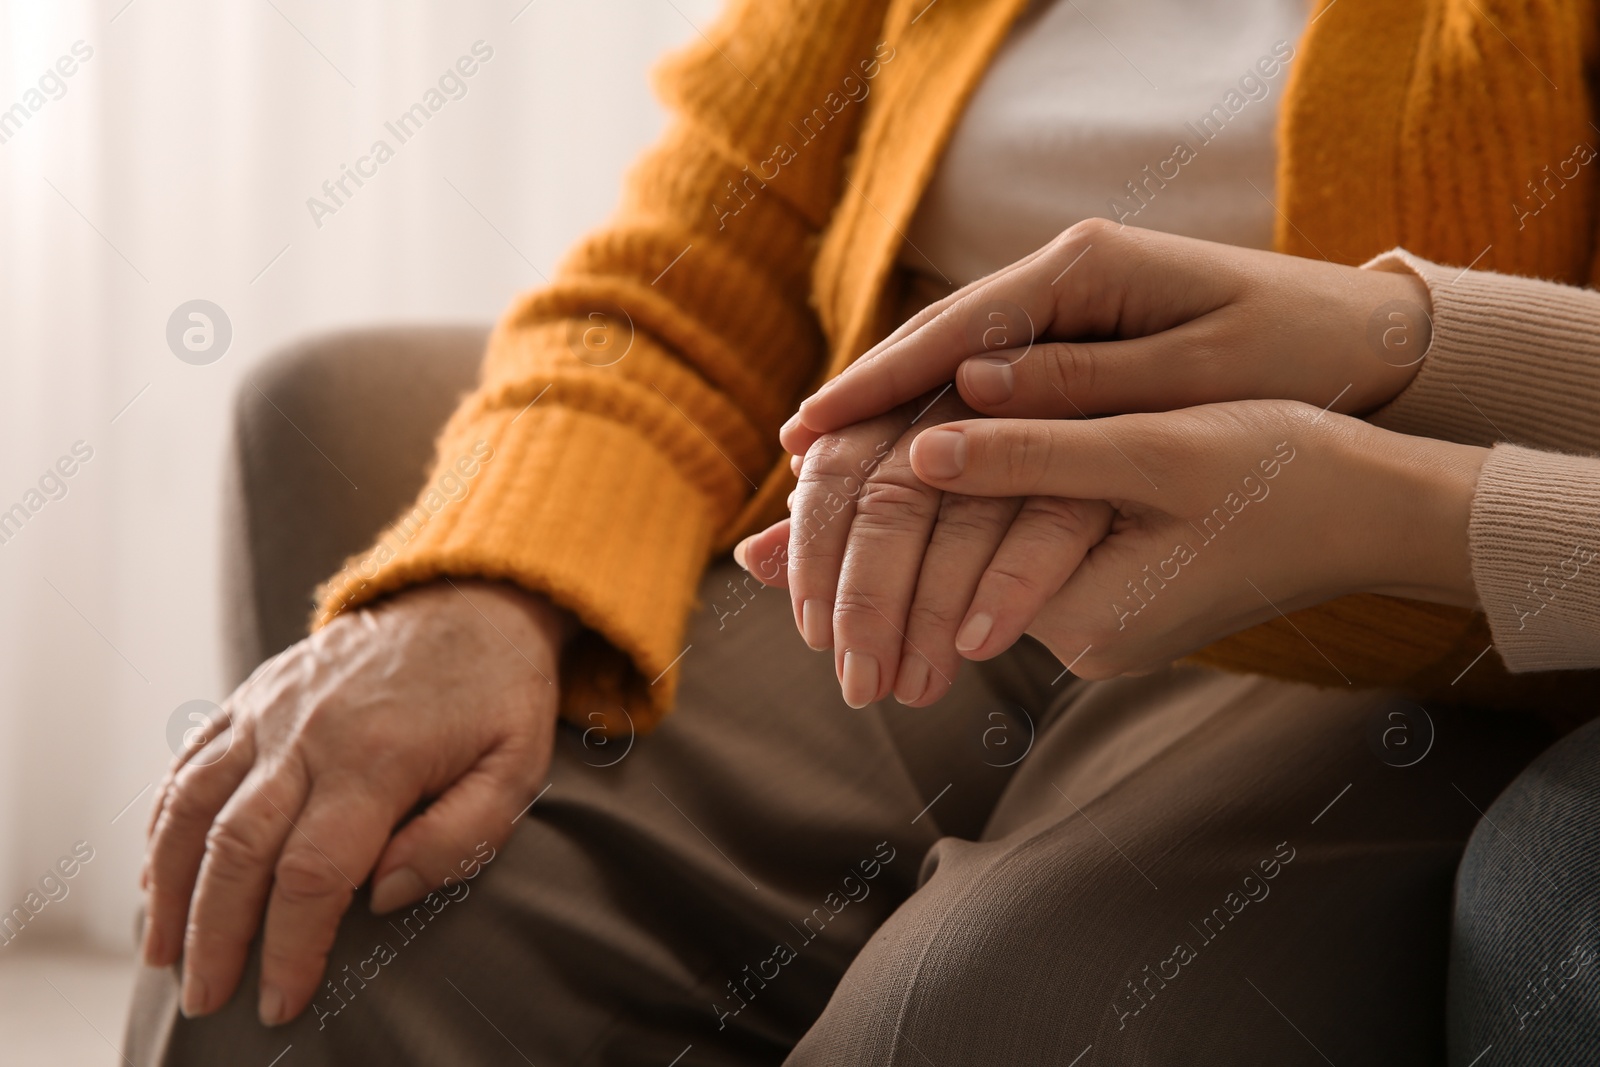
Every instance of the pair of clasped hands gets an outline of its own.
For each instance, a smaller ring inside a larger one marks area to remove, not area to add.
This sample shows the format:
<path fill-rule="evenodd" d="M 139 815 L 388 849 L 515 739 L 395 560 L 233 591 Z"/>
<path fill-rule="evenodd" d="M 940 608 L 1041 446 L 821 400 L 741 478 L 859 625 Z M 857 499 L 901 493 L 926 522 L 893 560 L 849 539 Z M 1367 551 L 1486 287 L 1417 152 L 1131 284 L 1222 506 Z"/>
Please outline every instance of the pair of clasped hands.
<path fill-rule="evenodd" d="M 832 649 L 844 699 L 854 708 L 891 696 L 911 706 L 928 706 L 948 691 L 962 659 L 987 660 L 1031 633 L 1078 676 L 1100 678 L 1151 669 L 1282 613 L 1362 590 L 1470 606 L 1474 601 L 1467 555 L 1467 519 L 1484 450 L 1390 433 L 1351 417 L 1385 405 L 1412 381 L 1431 341 L 1428 288 L 1413 274 L 1353 268 L 1124 228 L 1096 220 L 1074 227 L 1031 256 L 926 308 L 801 405 L 780 432 L 798 478 L 788 518 L 740 543 L 734 555 L 757 578 L 791 593 L 797 626 L 812 649 Z"/>

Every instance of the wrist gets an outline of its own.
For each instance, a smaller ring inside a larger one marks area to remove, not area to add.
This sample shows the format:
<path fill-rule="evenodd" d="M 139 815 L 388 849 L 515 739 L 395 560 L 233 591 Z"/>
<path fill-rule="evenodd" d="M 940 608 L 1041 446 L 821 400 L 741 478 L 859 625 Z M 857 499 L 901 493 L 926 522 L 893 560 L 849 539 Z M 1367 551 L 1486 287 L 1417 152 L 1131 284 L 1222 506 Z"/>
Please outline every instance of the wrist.
<path fill-rule="evenodd" d="M 533 592 L 506 581 L 479 580 L 470 582 L 457 582 L 478 605 L 487 602 L 514 616 L 520 625 L 525 625 L 539 632 L 558 656 L 568 643 L 582 627 L 572 612 L 558 606 L 544 594 Z"/>
<path fill-rule="evenodd" d="M 462 578 L 442 578 L 397 592 L 393 598 L 364 609 L 398 613 L 409 624 L 416 624 L 435 634 L 436 641 L 457 633 L 464 640 L 477 643 L 487 631 L 485 624 L 499 635 L 493 642 L 503 641 L 526 658 L 532 654 L 540 670 L 548 673 L 557 667 L 564 647 L 582 627 L 573 614 L 555 605 L 549 598 L 506 581 Z"/>
<path fill-rule="evenodd" d="M 1419 275 L 1395 266 L 1357 270 L 1362 282 L 1350 288 L 1350 315 L 1361 324 L 1363 349 L 1357 358 L 1355 410 L 1371 411 L 1390 403 L 1413 382 L 1433 341 L 1432 296 L 1426 283 Z"/>
<path fill-rule="evenodd" d="M 1355 541 L 1365 569 L 1361 586 L 1365 591 L 1476 609 L 1478 597 L 1471 571 L 1469 524 L 1478 478 L 1490 450 L 1367 427 L 1357 445 L 1356 484 L 1367 488 L 1360 494 L 1364 506 L 1354 510 L 1361 531 Z"/>

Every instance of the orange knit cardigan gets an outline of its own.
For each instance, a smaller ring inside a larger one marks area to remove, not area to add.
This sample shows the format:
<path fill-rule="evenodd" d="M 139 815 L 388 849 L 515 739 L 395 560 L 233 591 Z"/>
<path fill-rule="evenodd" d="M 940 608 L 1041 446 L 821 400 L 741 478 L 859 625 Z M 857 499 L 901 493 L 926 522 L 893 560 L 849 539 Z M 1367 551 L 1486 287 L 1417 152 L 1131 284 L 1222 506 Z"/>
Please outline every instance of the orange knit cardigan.
<path fill-rule="evenodd" d="M 617 215 L 573 249 L 554 283 L 518 299 L 492 335 L 478 389 L 464 400 L 438 440 L 437 471 L 472 469 L 459 501 L 430 490 L 407 519 L 323 586 L 316 622 L 396 589 L 445 575 L 506 579 L 553 597 L 587 625 L 563 661 L 563 713 L 616 732 L 647 728 L 669 709 L 698 579 L 711 556 L 781 516 L 792 480 L 775 431 L 802 398 L 887 333 L 904 307 L 908 279 L 895 263 L 903 232 L 962 107 L 1026 0 L 736 0 L 704 38 L 658 70 L 658 92 L 675 116 L 662 140 L 632 168 Z M 1531 185 L 1595 134 L 1586 76 L 1597 28 L 1590 0 L 1320 0 L 1300 43 L 1280 114 L 1277 249 L 1353 265 L 1398 244 L 1435 261 L 1578 283 L 1593 281 L 1597 192 L 1594 167 L 1549 194 L 1540 227 L 1518 230 Z M 1361 683 L 1424 685 L 1448 679 L 1489 643 L 1481 617 L 1451 608 L 1362 595 L 1307 610 L 1213 645 L 1198 657 L 1217 666 L 1337 683 L 1320 650 Z"/>

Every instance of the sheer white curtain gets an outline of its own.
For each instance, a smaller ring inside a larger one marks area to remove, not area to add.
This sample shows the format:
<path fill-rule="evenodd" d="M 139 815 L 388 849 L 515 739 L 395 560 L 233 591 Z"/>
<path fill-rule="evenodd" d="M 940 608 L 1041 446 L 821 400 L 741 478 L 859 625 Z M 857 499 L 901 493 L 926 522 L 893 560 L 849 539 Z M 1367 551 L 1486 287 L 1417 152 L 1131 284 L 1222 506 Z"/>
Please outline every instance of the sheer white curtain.
<path fill-rule="evenodd" d="M 488 320 L 613 206 L 622 169 L 662 124 L 645 79 L 651 61 L 713 19 L 720 0 L 352 0 L 330 5 L 309 0 L 12 0 L 0 7 L 0 703 L 0 917 L 20 905 L 38 912 L 2 953 L 29 941 L 79 939 L 119 949 L 129 946 L 144 825 L 153 789 L 170 756 L 166 733 L 170 713 L 189 699 L 222 699 L 217 661 L 216 532 L 223 423 L 232 393 L 257 357 L 293 336 L 342 323 Z M 169 317 L 188 300 L 210 300 L 232 324 L 229 348 L 179 359 L 167 342 Z M 79 841 L 94 853 L 69 879 L 45 878 Z M 428 118 L 389 129 L 419 102 Z"/>

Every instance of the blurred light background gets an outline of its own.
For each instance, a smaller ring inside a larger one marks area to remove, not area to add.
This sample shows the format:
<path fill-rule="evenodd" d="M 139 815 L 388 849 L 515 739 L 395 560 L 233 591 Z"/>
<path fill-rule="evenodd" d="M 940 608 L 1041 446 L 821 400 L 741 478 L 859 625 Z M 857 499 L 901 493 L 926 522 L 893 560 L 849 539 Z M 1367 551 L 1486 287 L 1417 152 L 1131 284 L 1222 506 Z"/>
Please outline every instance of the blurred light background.
<path fill-rule="evenodd" d="M 82 441 L 93 454 L 0 549 L 0 914 L 20 905 L 45 872 L 82 840 L 95 856 L 0 953 L 0 1063 L 114 1063 L 130 974 L 138 869 L 153 788 L 171 757 L 165 734 L 170 713 L 189 699 L 219 701 L 217 555 L 222 446 L 231 398 L 261 356 L 294 337 L 340 325 L 403 322 L 487 322 L 612 208 L 624 167 L 662 126 L 646 73 L 661 51 L 692 39 L 714 16 L 720 0 L 351 0 L 332 5 L 304 0 L 6 0 L 0 7 L 0 110 L 0 204 L 0 512 L 28 499 L 47 470 Z M 234 334 L 225 356 L 206 366 L 182 363 L 165 342 L 170 313 L 190 299 L 210 300 L 226 311 Z M 402 146 L 385 129 L 479 41 L 493 52 L 454 98 Z M 336 213 L 315 220 L 306 202 L 382 137 L 398 150 Z"/>

